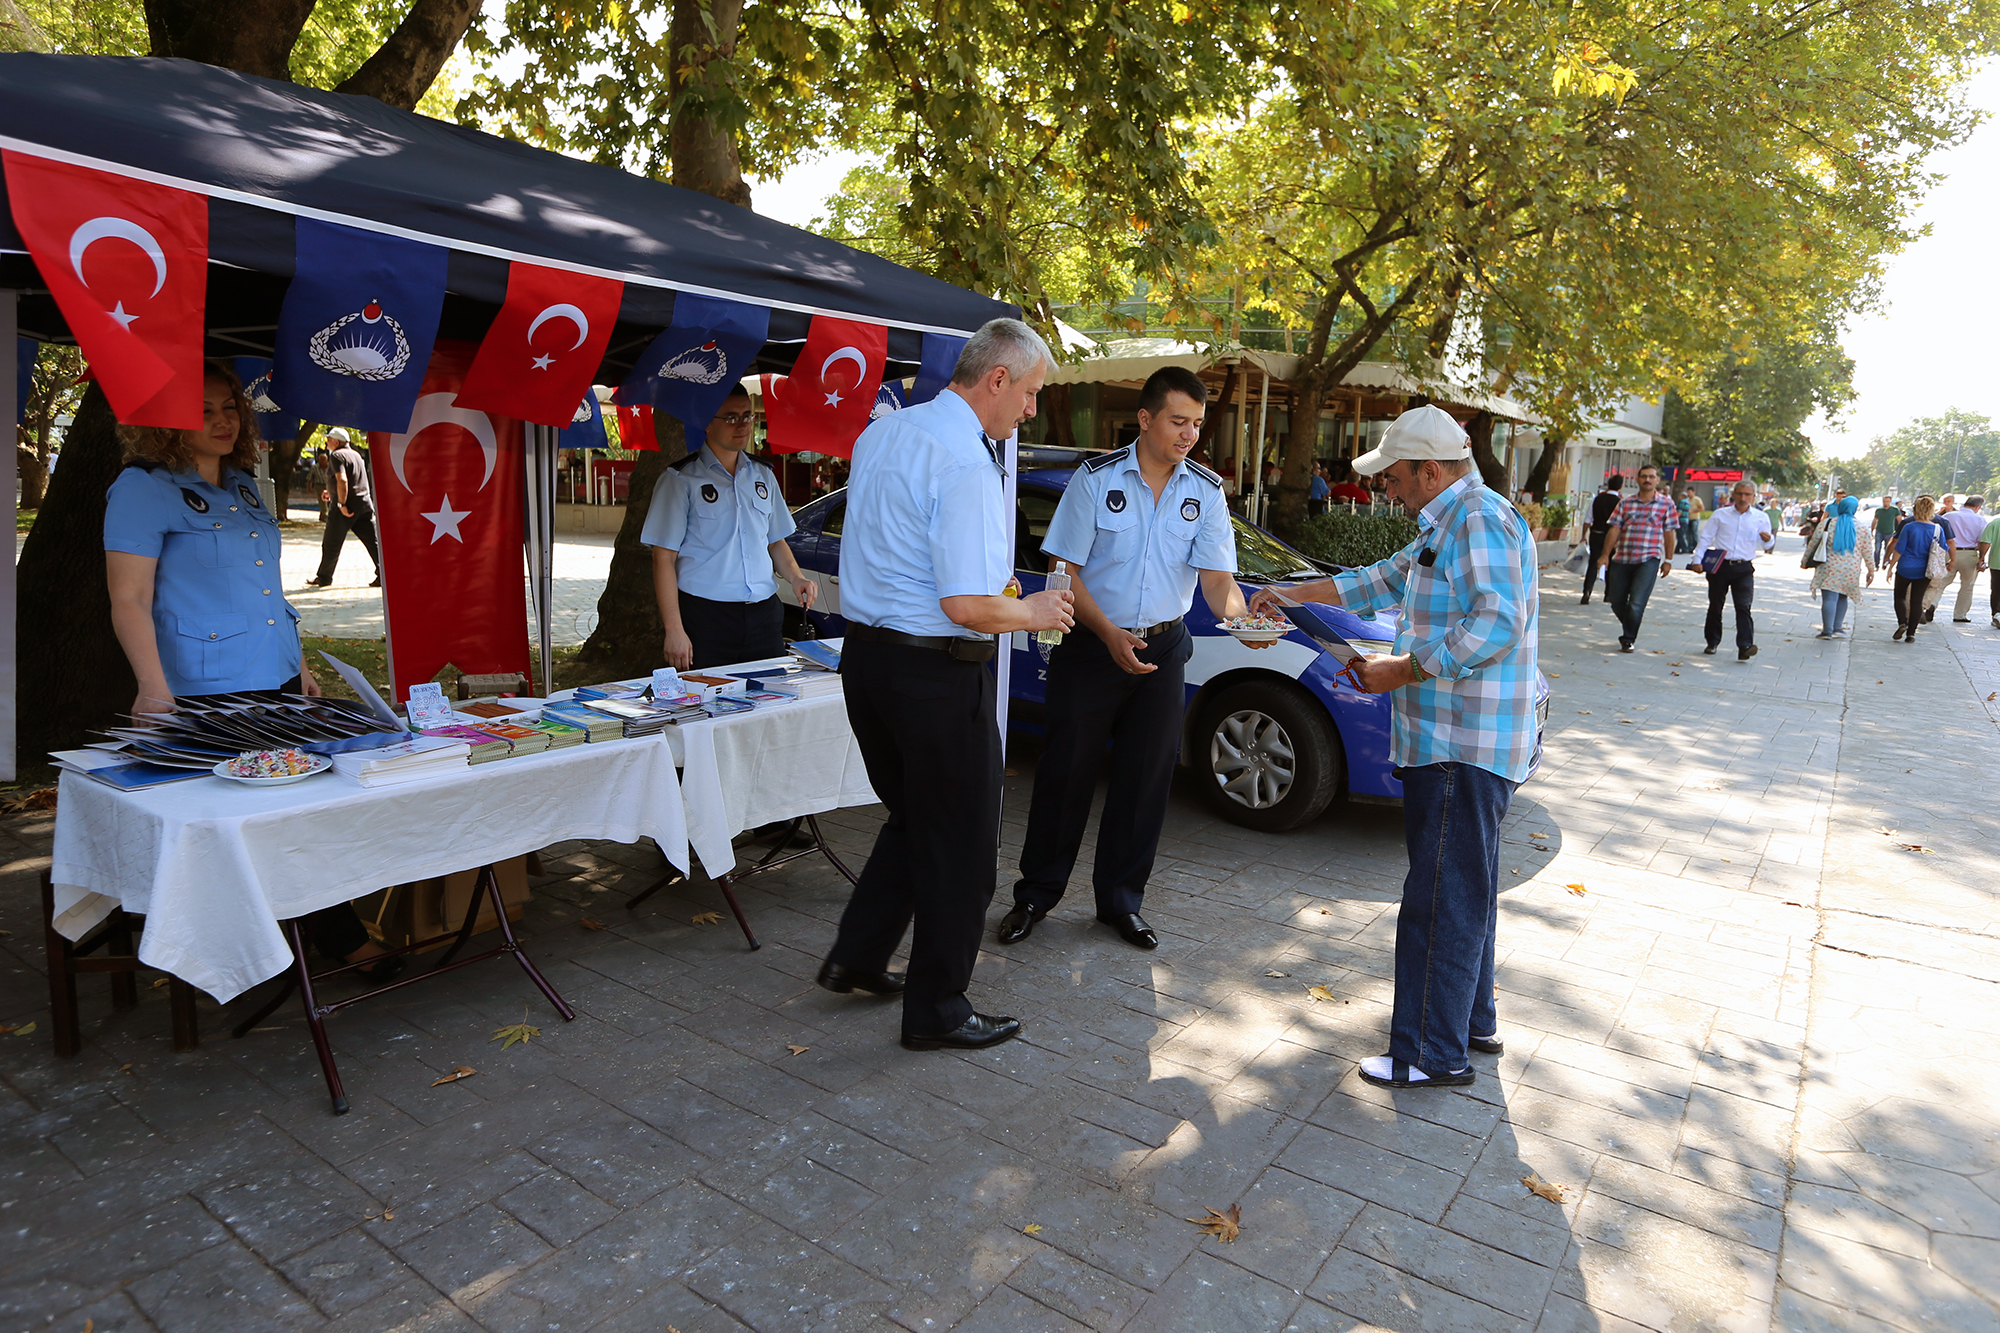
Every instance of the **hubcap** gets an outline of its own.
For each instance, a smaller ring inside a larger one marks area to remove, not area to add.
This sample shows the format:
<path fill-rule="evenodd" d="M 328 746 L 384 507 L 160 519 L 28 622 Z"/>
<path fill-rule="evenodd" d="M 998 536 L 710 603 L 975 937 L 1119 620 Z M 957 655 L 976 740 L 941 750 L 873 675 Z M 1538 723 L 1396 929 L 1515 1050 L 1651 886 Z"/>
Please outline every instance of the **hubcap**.
<path fill-rule="evenodd" d="M 1233 801 L 1250 809 L 1265 809 L 1276 805 L 1286 797 L 1295 779 L 1295 758 L 1292 742 L 1282 726 L 1268 715 L 1256 710 L 1242 710 L 1224 717 L 1212 736 L 1210 748 L 1211 771 L 1221 789 Z"/>

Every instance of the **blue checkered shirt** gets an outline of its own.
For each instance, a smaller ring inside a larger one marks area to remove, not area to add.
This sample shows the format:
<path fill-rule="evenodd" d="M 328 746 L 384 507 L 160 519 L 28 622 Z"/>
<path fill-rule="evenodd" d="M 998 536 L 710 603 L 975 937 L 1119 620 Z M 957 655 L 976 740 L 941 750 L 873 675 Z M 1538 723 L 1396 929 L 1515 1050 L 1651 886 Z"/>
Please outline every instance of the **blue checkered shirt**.
<path fill-rule="evenodd" d="M 1517 783 L 1529 776 L 1537 745 L 1538 584 L 1535 542 L 1520 512 L 1471 472 L 1434 498 L 1419 514 L 1420 538 L 1389 559 L 1332 577 L 1342 603 L 1355 610 L 1399 607 L 1403 616 L 1395 651 L 1410 652 L 1433 679 L 1395 690 L 1392 759 L 1401 768 L 1462 761 Z M 1435 554 L 1431 564 L 1422 563 L 1425 551 Z"/>

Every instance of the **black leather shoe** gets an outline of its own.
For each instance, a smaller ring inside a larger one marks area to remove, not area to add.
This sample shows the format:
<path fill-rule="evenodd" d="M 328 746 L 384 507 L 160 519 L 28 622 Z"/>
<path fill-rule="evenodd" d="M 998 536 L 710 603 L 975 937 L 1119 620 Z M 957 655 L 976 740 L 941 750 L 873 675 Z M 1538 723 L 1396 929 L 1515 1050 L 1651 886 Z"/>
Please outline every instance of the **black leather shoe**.
<path fill-rule="evenodd" d="M 1757 655 L 1759 649 L 1758 645 L 1754 644 L 1739 648 L 1738 656 L 1739 660 L 1746 661 Z"/>
<path fill-rule="evenodd" d="M 820 969 L 816 979 L 819 986 L 831 992 L 844 994 L 859 990 L 879 996 L 899 995 L 906 988 L 903 974 L 882 971 L 868 972 L 848 969 L 826 960 Z"/>
<path fill-rule="evenodd" d="M 1045 917 L 1046 913 L 1035 911 L 1030 905 L 1017 903 L 1013 909 L 1004 916 L 997 930 L 997 941 L 1002 944 L 1013 944 L 1028 937 L 1039 922 Z"/>
<path fill-rule="evenodd" d="M 1717 651 L 1717 645 L 1711 644 L 1704 647 L 1703 651 L 1704 655 L 1714 655 Z"/>
<path fill-rule="evenodd" d="M 1468 1036 L 1468 1046 L 1470 1050 L 1480 1053 L 1496 1055 L 1504 1053 L 1504 1042 L 1496 1035 L 1489 1038 L 1482 1038 L 1475 1036 Z"/>
<path fill-rule="evenodd" d="M 1128 943 L 1141 949 L 1152 950 L 1158 948 L 1158 937 L 1138 913 L 1113 914 L 1099 914 L 1097 920 L 1110 926 Z"/>
<path fill-rule="evenodd" d="M 974 1013 L 966 1022 L 950 1032 L 934 1035 L 905 1033 L 901 1039 L 903 1047 L 915 1051 L 925 1051 L 943 1048 L 968 1049 L 981 1049 L 1001 1043 L 1020 1035 L 1022 1024 L 1013 1017 L 990 1016 Z"/>

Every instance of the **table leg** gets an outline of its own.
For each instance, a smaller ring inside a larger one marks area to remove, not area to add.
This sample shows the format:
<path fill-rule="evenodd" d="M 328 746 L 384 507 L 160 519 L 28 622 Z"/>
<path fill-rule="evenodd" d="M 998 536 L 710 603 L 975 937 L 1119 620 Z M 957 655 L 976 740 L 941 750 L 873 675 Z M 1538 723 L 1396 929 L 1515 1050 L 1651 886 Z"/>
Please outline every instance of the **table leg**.
<path fill-rule="evenodd" d="M 169 998 L 174 1050 L 178 1052 L 194 1051 L 200 1044 L 198 1020 L 196 1015 L 194 988 L 176 976 L 169 976 Z"/>
<path fill-rule="evenodd" d="M 283 923 L 293 949 L 298 983 L 309 1028 L 322 1069 L 335 1115 L 347 1114 L 349 1107 L 333 1055 L 313 988 L 308 959 L 307 945 L 300 920 L 294 919 Z"/>
<path fill-rule="evenodd" d="M 467 911 L 455 939 L 433 966 L 432 973 L 444 970 L 459 951 L 472 937 L 488 880 L 492 879 L 496 886 L 493 900 L 504 925 L 505 912 L 497 893 L 497 877 L 490 865 L 482 868 L 468 899 Z"/>
<path fill-rule="evenodd" d="M 724 875 L 716 882 L 741 929 L 752 951 L 761 950 L 761 945 L 751 928 L 744 913 L 739 904 L 732 887 L 733 875 Z"/>
<path fill-rule="evenodd" d="M 283 982 L 268 1001 L 252 1015 L 232 1027 L 232 1037 L 238 1039 L 244 1037 L 273 1013 L 291 996 L 298 983 L 298 969 L 288 969 Z"/>
<path fill-rule="evenodd" d="M 72 968 L 70 942 L 54 928 L 54 897 L 50 874 L 44 871 L 41 880 L 51 1013 L 51 1036 L 55 1056 L 67 1058 L 79 1053 L 81 1042 L 75 974 Z"/>
<path fill-rule="evenodd" d="M 107 929 L 107 957 L 133 959 L 135 954 L 130 918 L 121 907 L 113 911 Z M 137 1005 L 136 977 L 132 969 L 112 973 L 111 985 L 114 1010 L 129 1010 Z"/>
<path fill-rule="evenodd" d="M 858 886 L 858 878 L 834 853 L 826 841 L 817 823 L 816 816 L 808 815 L 804 817 L 810 830 L 816 846 L 839 873 L 849 880 L 850 884 Z"/>
<path fill-rule="evenodd" d="M 520 946 L 507 916 L 496 873 L 490 865 L 482 871 L 481 882 L 494 908 L 503 938 L 501 951 L 510 953 L 535 985 L 565 1021 L 574 1021 L 575 1012 L 546 980 Z M 475 909 L 479 895 L 477 891 L 473 894 Z"/>

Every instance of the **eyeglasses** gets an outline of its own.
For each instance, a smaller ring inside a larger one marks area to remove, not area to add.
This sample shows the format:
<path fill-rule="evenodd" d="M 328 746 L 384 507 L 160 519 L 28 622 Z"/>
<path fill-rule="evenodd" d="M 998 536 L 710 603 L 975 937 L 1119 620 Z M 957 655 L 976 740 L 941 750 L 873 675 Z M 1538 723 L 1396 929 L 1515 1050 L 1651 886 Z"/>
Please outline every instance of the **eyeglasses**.
<path fill-rule="evenodd" d="M 755 417 L 754 412 L 745 412 L 743 413 L 727 413 L 719 415 L 714 419 L 716 423 L 732 426 L 753 424 Z"/>

